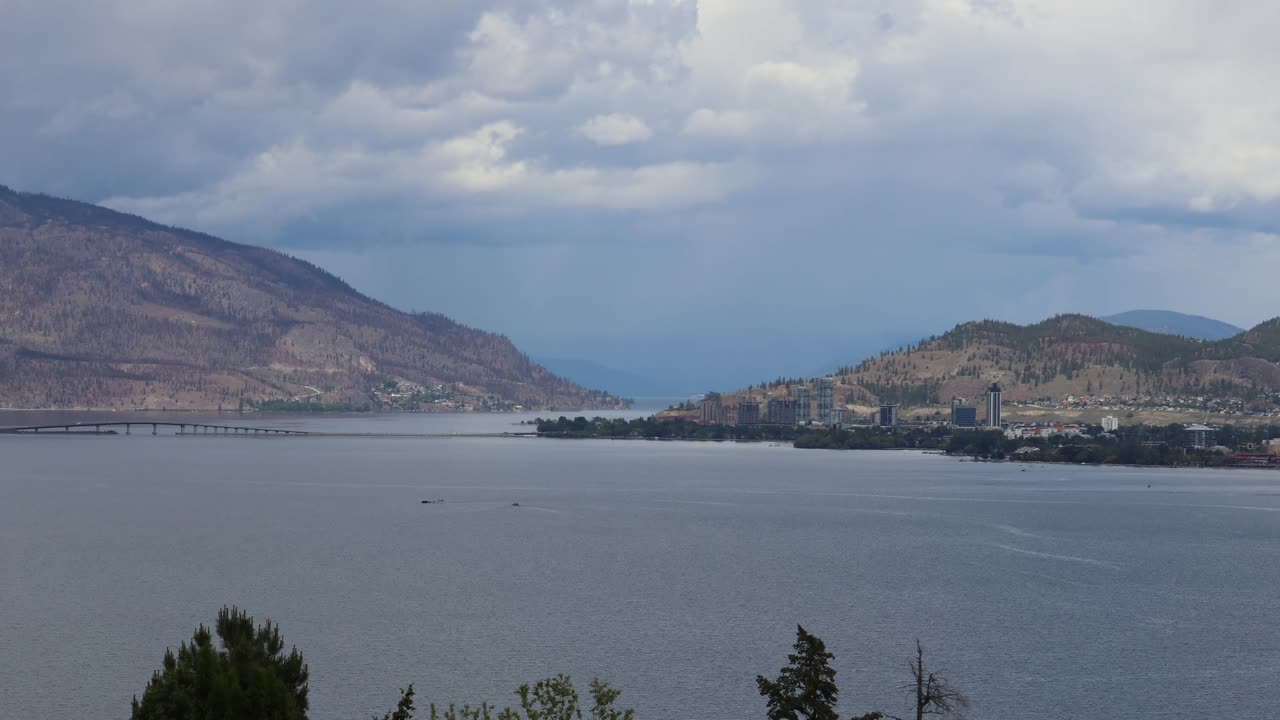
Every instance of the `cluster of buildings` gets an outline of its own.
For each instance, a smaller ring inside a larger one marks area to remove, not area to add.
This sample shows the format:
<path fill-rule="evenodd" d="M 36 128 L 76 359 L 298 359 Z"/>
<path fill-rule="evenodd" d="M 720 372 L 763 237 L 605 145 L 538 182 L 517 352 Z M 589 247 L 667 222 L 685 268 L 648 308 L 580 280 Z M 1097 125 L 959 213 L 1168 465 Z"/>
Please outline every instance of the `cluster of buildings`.
<path fill-rule="evenodd" d="M 708 392 L 699 403 L 699 417 L 702 422 L 710 424 L 755 425 L 761 424 L 778 425 L 838 424 L 844 421 L 844 410 L 834 406 L 834 379 L 824 378 L 817 381 L 813 393 L 807 385 L 793 388 L 790 398 L 770 398 L 762 405 L 760 401 L 748 398 L 735 404 L 724 404 L 718 392 Z"/>
<path fill-rule="evenodd" d="M 836 407 L 834 401 L 835 384 L 832 378 L 823 378 L 816 381 L 814 387 L 799 386 L 792 389 L 789 397 L 769 398 L 763 402 L 749 397 L 734 403 L 725 403 L 719 392 L 708 392 L 698 404 L 699 420 L 707 424 L 750 425 L 799 425 L 820 424 L 832 426 L 851 425 L 893 427 L 900 423 L 898 403 L 885 403 L 880 405 L 878 411 L 866 416 L 853 417 L 843 408 Z M 950 424 L 956 427 L 969 428 L 980 428 L 977 408 L 969 404 L 962 398 L 954 398 L 951 404 Z M 986 394 L 984 427 L 1001 428 L 1002 389 L 999 384 L 992 384 Z"/>

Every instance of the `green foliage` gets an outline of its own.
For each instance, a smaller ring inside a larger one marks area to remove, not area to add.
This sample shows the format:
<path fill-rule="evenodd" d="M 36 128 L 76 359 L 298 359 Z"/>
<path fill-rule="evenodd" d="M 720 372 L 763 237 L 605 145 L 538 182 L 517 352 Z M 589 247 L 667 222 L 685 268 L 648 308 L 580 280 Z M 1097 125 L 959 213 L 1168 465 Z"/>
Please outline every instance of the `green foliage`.
<path fill-rule="evenodd" d="M 769 720 L 839 720 L 835 710 L 839 693 L 835 680 L 836 672 L 829 664 L 834 655 L 827 651 L 822 640 L 809 633 L 801 626 L 797 626 L 797 636 L 793 653 L 788 655 L 789 664 L 781 670 L 776 680 L 770 680 L 761 675 L 757 677 L 758 690 L 766 700 Z"/>
<path fill-rule="evenodd" d="M 220 610 L 213 632 L 202 625 L 197 628 L 190 643 L 180 644 L 177 654 L 166 650 L 162 669 L 155 672 L 141 697 L 132 700 L 131 720 L 306 720 L 308 709 L 308 667 L 295 647 L 286 655 L 280 631 L 269 620 L 256 628 L 252 618 L 234 606 Z M 497 708 L 487 703 L 442 709 L 430 705 L 430 720 L 584 720 L 580 698 L 569 676 L 564 674 L 520 686 L 516 693 L 520 700 L 519 709 L 507 708 L 496 714 Z M 634 710 L 620 710 L 613 707 L 622 692 L 595 678 L 590 685 L 589 720 L 634 720 Z M 396 708 L 372 720 L 413 720 L 415 688 L 411 685 L 402 690 Z M 221 647 L 214 647 L 215 632 Z"/>
<path fill-rule="evenodd" d="M 401 691 L 401 697 L 394 711 L 390 711 L 382 716 L 381 720 L 412 720 L 413 715 L 414 703 L 413 699 L 415 694 L 414 688 L 411 683 L 409 686 Z M 379 720 L 375 715 L 374 720 Z"/>
<path fill-rule="evenodd" d="M 838 720 L 837 705 L 839 690 L 835 682 L 836 672 L 831 666 L 834 655 L 827 650 L 824 642 L 798 625 L 794 652 L 788 655 L 788 665 L 783 667 L 775 681 L 757 675 L 758 692 L 766 699 L 768 720 Z M 882 714 L 873 712 L 854 720 L 879 720 Z"/>
<path fill-rule="evenodd" d="M 197 628 L 190 643 L 181 644 L 176 655 L 166 650 L 162 668 L 153 675 L 140 700 L 135 696 L 132 705 L 131 720 L 212 720 L 237 719 L 306 720 L 308 708 L 308 668 L 295 647 L 286 656 L 280 631 L 269 620 L 256 628 L 251 617 L 234 607 L 224 607 L 218 614 L 215 630 L 221 648 L 215 647 L 212 633 L 203 625 Z"/>
<path fill-rule="evenodd" d="M 598 417 L 589 420 L 585 417 L 569 418 L 562 416 L 556 420 L 538 418 L 534 421 L 539 434 L 549 437 L 570 438 L 588 438 L 690 440 L 769 440 L 792 441 L 805 431 L 792 426 L 764 425 L 739 426 L 716 424 L 704 424 L 681 418 L 672 419 L 638 418 L 630 420 Z"/>
<path fill-rule="evenodd" d="M 1113 433 L 1105 434 L 1097 427 L 1091 428 L 1090 437 L 1053 436 L 1048 438 L 1006 439 L 1000 431 L 958 430 L 947 441 L 944 447 L 948 454 L 988 459 L 1016 458 L 1020 462 L 1046 462 L 1156 466 L 1220 467 L 1232 464 L 1232 457 L 1216 451 L 1186 447 L 1185 428 L 1180 424 L 1164 425 L 1135 425 L 1123 426 Z M 1232 448 L 1261 443 L 1270 438 L 1280 437 L 1280 426 L 1235 426 L 1227 425 L 1217 430 L 1217 443 Z M 1013 452 L 1026 447 L 1038 448 L 1038 453 L 1015 456 Z"/>
<path fill-rule="evenodd" d="M 930 428 L 859 428 L 848 430 L 840 428 L 816 429 L 803 432 L 795 438 L 794 447 L 804 449 L 829 449 L 850 450 L 873 449 L 940 449 L 947 446 L 949 429 L 943 426 Z"/>
<path fill-rule="evenodd" d="M 532 685 L 525 683 L 515 691 L 520 701 L 519 709 L 507 707 L 496 715 L 496 720 L 582 720 L 583 716 L 579 694 L 568 675 L 561 674 L 554 677 L 541 680 Z M 591 681 L 591 706 L 588 717 L 592 720 L 633 720 L 634 710 L 617 710 L 613 706 L 621 693 L 598 678 Z M 494 720 L 496 708 L 485 702 L 477 706 L 465 705 L 460 708 L 453 704 L 441 711 L 432 705 L 430 711 L 430 720 Z"/>

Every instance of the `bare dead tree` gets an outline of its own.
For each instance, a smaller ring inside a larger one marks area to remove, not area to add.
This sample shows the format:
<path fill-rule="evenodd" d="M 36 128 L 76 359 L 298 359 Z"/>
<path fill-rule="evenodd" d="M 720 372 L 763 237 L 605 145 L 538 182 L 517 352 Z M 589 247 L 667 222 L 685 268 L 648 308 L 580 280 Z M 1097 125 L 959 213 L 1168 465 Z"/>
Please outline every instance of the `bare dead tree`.
<path fill-rule="evenodd" d="M 915 658 L 909 664 L 912 680 L 902 687 L 914 698 L 914 720 L 923 720 L 927 717 L 938 717 L 963 720 L 969 707 L 969 698 L 962 692 L 953 686 L 948 679 L 926 666 L 923 648 L 918 639 Z M 902 720 L 900 717 L 892 720 Z"/>

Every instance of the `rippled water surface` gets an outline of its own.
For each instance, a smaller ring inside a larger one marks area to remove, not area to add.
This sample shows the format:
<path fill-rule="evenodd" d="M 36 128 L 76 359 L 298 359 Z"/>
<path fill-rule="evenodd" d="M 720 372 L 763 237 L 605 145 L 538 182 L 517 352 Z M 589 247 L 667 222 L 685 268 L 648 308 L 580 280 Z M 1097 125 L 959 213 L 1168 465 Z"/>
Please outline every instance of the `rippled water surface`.
<path fill-rule="evenodd" d="M 152 437 L 149 431 L 127 437 L 0 437 L 0 716 L 19 718 L 121 718 L 164 653 L 228 602 L 277 621 L 310 662 L 314 719 L 358 719 L 390 708 L 404 684 L 415 682 L 422 701 L 509 701 L 517 683 L 565 670 L 583 682 L 596 674 L 621 687 L 641 718 L 761 718 L 764 712 L 752 679 L 783 664 L 797 622 L 822 636 L 837 656 L 845 713 L 881 709 L 902 715 L 905 662 L 917 637 L 973 700 L 973 719 L 1276 717 L 1269 688 L 1280 675 L 1280 474 L 1263 471 L 1179 471 L 983 464 L 905 452 L 821 452 L 762 445 L 509 439 L 259 438 Z M 520 430 L 511 416 L 227 419 L 236 423 L 361 432 L 476 432 Z"/>

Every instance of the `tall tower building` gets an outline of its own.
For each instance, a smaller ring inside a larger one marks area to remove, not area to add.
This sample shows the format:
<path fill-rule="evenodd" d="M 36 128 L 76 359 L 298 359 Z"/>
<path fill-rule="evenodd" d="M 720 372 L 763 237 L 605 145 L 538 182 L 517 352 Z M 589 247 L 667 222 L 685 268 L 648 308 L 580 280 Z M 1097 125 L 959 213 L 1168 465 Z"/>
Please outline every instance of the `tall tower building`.
<path fill-rule="evenodd" d="M 1002 426 L 1001 419 L 1001 406 L 1002 388 L 998 383 L 994 383 L 988 388 L 987 399 L 987 426 L 993 428 L 999 428 Z"/>
<path fill-rule="evenodd" d="M 700 415 L 702 423 L 713 424 L 723 422 L 723 410 L 721 396 L 718 392 L 708 392 L 699 404 Z"/>
<path fill-rule="evenodd" d="M 812 406 L 811 408 L 810 392 L 809 387 L 794 387 L 792 393 L 792 398 L 795 403 L 795 418 L 797 424 L 807 424 L 812 418 L 811 414 Z"/>
<path fill-rule="evenodd" d="M 826 423 L 833 423 L 836 421 L 831 417 L 834 406 L 834 382 L 832 378 L 820 378 L 817 382 L 817 418 L 819 422 Z"/>

